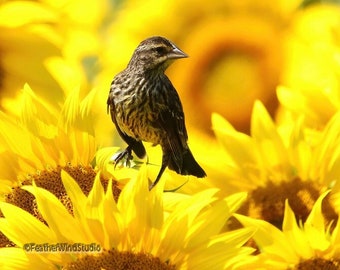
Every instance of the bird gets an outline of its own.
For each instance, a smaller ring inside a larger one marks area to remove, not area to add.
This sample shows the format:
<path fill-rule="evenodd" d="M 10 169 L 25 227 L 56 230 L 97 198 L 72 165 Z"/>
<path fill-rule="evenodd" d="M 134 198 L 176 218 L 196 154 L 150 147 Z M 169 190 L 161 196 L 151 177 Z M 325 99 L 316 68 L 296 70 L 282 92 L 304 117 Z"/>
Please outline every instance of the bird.
<path fill-rule="evenodd" d="M 161 36 L 152 36 L 142 41 L 135 50 L 126 68 L 115 76 L 111 84 L 107 101 L 107 110 L 120 136 L 129 146 L 114 157 L 115 165 L 124 159 L 128 161 L 132 159 L 132 150 L 139 159 L 146 157 L 146 152 L 143 142 L 150 142 L 153 146 L 160 145 L 162 150 L 162 163 L 156 179 L 149 186 L 149 191 L 157 185 L 166 167 L 181 175 L 192 175 L 202 179 L 207 174 L 196 161 L 188 146 L 188 136 L 185 124 L 185 117 L 179 95 L 170 80 L 165 74 L 165 70 L 177 59 L 189 57 L 171 41 Z"/>

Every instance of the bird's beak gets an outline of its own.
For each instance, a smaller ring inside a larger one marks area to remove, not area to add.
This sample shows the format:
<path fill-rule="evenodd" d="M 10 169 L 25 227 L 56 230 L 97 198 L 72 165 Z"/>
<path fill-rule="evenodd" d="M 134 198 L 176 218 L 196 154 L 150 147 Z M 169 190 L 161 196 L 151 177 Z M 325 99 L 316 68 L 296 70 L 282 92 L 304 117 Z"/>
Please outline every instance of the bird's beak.
<path fill-rule="evenodd" d="M 188 57 L 188 55 L 179 49 L 180 48 L 174 47 L 172 51 L 167 54 L 168 58 L 169 59 L 173 59 L 184 58 Z"/>

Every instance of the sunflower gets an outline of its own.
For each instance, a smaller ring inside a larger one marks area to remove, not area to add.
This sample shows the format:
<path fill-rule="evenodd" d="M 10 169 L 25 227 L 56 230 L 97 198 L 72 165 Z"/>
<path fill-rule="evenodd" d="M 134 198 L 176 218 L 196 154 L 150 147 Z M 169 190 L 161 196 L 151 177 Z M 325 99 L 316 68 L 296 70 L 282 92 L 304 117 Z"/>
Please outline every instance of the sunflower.
<path fill-rule="evenodd" d="M 217 137 L 226 152 L 224 159 L 230 173 L 228 188 L 224 188 L 226 193 L 230 189 L 234 191 L 238 190 L 249 191 L 249 197 L 241 212 L 255 218 L 261 218 L 279 227 L 282 223 L 285 199 L 288 199 L 294 212 L 304 221 L 318 197 L 326 190 L 331 188 L 334 193 L 339 192 L 339 177 L 340 173 L 338 165 L 340 161 L 339 152 L 340 113 L 336 114 L 328 123 L 324 131 L 311 133 L 309 129 L 304 128 L 303 117 L 287 126 L 278 128 L 274 123 L 262 103 L 258 101 L 255 103 L 252 115 L 251 130 L 251 136 L 236 131 L 229 122 L 215 113 L 212 118 L 213 127 Z M 336 200 L 327 200 L 326 211 L 328 221 L 335 219 L 337 214 L 334 207 Z M 222 186 L 217 186 L 222 189 Z"/>
<path fill-rule="evenodd" d="M 281 231 L 266 221 L 253 219 L 242 215 L 235 215 L 245 228 L 256 228 L 256 232 L 253 237 L 255 241 L 260 248 L 260 254 L 255 257 L 253 262 L 242 269 L 290 269 L 295 270 L 300 269 L 339 269 L 340 265 L 340 252 L 339 248 L 340 226 L 338 221 L 333 232 L 324 220 L 322 208 L 322 203 L 329 192 L 328 190 L 320 195 L 313 206 L 305 222 L 301 222 L 297 223 L 296 215 L 290 206 L 290 200 L 285 200 L 285 210 Z"/>
<path fill-rule="evenodd" d="M 39 212 L 48 226 L 16 206 L 6 203 L 1 203 L 1 209 L 5 217 L 1 219 L 0 226 L 1 231 L 16 244 L 16 247 L 0 249 L 2 265 L 8 269 L 30 269 L 34 266 L 39 269 L 158 269 L 230 269 L 234 266 L 247 262 L 253 249 L 241 246 L 253 233 L 253 229 L 242 229 L 226 233 L 219 233 L 225 221 L 239 206 L 245 197 L 245 193 L 239 193 L 222 200 L 215 198 L 216 189 L 209 189 L 191 196 L 177 198 L 177 194 L 163 195 L 163 180 L 152 192 L 148 192 L 148 181 L 146 169 L 144 165 L 137 176 L 127 183 L 116 202 L 111 191 L 112 182 L 109 181 L 106 193 L 100 182 L 100 173 L 96 176 L 93 187 L 87 197 L 82 191 L 75 180 L 63 170 L 61 174 L 62 181 L 72 204 L 72 213 L 68 212 L 64 205 L 52 194 L 46 190 L 35 185 L 22 187 L 35 195 Z M 61 252 L 33 253 L 31 249 L 42 250 L 44 242 L 49 249 L 48 244 L 67 243 L 71 245 L 77 244 L 80 250 L 88 244 L 92 244 L 97 248 L 92 252 Z M 172 208 L 170 212 L 164 210 L 168 207 Z"/>
<path fill-rule="evenodd" d="M 217 112 L 230 120 L 239 129 L 249 131 L 249 117 L 254 100 L 260 98 L 273 113 L 277 105 L 275 89 L 279 81 L 284 59 L 283 45 L 284 37 L 290 21 L 301 1 L 265 1 L 215 1 L 211 2 L 186 0 L 173 2 L 153 0 L 142 1 L 129 0 L 124 1 L 117 12 L 107 33 L 107 45 L 102 55 L 103 72 L 99 76 L 98 81 L 106 87 L 110 84 L 113 76 L 125 67 L 135 48 L 141 40 L 153 35 L 162 35 L 172 40 L 189 55 L 190 59 L 169 68 L 168 73 L 182 99 L 188 125 L 193 128 L 197 128 L 211 135 L 210 116 L 212 112 Z"/>
<path fill-rule="evenodd" d="M 340 9 L 338 5 L 314 5 L 295 17 L 294 26 L 292 30 L 294 37 L 287 40 L 286 46 L 288 51 L 285 71 L 282 75 L 282 85 L 277 90 L 277 94 L 281 104 L 280 113 L 277 120 L 281 123 L 295 119 L 299 115 L 304 115 L 306 124 L 310 127 L 320 129 L 324 127 L 332 116 L 340 109 L 340 87 L 339 89 L 340 77 L 339 71 L 340 65 Z"/>
<path fill-rule="evenodd" d="M 70 93 L 59 110 L 48 104 L 44 99 L 37 95 L 26 85 L 22 91 L 20 106 L 15 107 L 18 116 L 1 113 L 0 118 L 1 133 L 0 131 L 1 151 L 0 157 L 1 163 L 1 196 L 2 200 L 15 205 L 42 219 L 37 210 L 34 197 L 26 191 L 19 187 L 34 183 L 38 186 L 46 188 L 58 197 L 65 205 L 69 205 L 69 199 L 65 194 L 65 190 L 62 184 L 60 176 L 61 170 L 65 170 L 76 179 L 84 192 L 88 194 L 95 178 L 96 171 L 92 163 L 97 148 L 93 128 L 93 121 L 90 110 L 95 91 L 90 92 L 83 100 L 79 96 L 79 87 Z M 9 240 L 0 235 L 1 246 L 14 245 Z M 114 195 L 118 197 L 119 191 L 113 183 Z M 103 183 L 107 186 L 107 181 L 102 178 Z"/>

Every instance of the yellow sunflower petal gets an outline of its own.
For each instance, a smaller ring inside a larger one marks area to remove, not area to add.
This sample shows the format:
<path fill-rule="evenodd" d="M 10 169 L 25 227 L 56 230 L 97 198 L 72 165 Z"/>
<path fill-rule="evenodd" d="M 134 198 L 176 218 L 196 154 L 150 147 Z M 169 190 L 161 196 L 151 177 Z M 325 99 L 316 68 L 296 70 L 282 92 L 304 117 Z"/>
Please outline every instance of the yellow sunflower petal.
<path fill-rule="evenodd" d="M 310 176 L 310 161 L 312 158 L 312 154 L 313 154 L 311 145 L 308 141 L 305 134 L 305 130 L 303 124 L 303 118 L 299 118 L 293 126 L 291 127 L 292 129 L 291 133 L 286 133 L 281 136 L 283 137 L 287 137 L 289 147 L 288 148 L 288 152 L 291 163 L 294 167 L 294 171 L 299 173 L 299 177 L 303 179 L 308 179 Z"/>
<path fill-rule="evenodd" d="M 0 268 L 4 270 L 17 270 L 38 269 L 55 270 L 55 264 L 44 259 L 34 253 L 29 254 L 25 252 L 22 248 L 0 248 L 0 258 L 6 258 L 6 260 L 0 260 Z"/>
<path fill-rule="evenodd" d="M 306 110 L 307 109 L 305 97 L 300 93 L 296 91 L 290 91 L 292 90 L 287 87 L 283 86 L 278 86 L 277 89 L 277 94 L 278 98 L 282 104 L 286 107 L 295 111 L 299 111 L 302 112 Z M 304 113 L 309 114 L 309 111 Z"/>
<path fill-rule="evenodd" d="M 19 246 L 22 247 L 24 244 L 33 242 L 37 243 L 41 243 L 42 239 L 46 242 L 52 243 L 56 241 L 56 237 L 52 231 L 47 226 L 27 212 L 18 207 L 8 203 L 0 202 L 0 207 L 5 219 L 1 219 L 0 230 L 13 242 Z M 27 232 L 31 232 L 28 234 Z"/>
<path fill-rule="evenodd" d="M 215 189 L 209 189 L 196 194 L 192 197 L 191 197 L 184 201 L 179 203 L 172 213 L 168 216 L 164 222 L 162 232 L 162 243 L 161 249 L 167 250 L 167 254 L 163 254 L 166 256 L 171 256 L 174 258 L 177 256 L 181 257 L 183 255 L 177 252 L 183 248 L 177 245 L 183 245 L 183 238 L 187 244 L 190 240 L 192 235 L 187 236 L 187 239 L 185 239 L 186 233 L 185 231 L 189 231 L 196 225 L 192 222 L 195 220 L 202 226 L 202 219 L 199 218 L 199 213 L 208 205 L 216 200 L 216 199 L 212 197 L 216 194 L 217 190 Z"/>
<path fill-rule="evenodd" d="M 315 203 L 310 214 L 307 219 L 305 223 L 305 225 L 312 226 L 316 229 L 323 232 L 325 231 L 325 223 L 324 218 L 322 214 L 322 202 L 326 196 L 330 193 L 330 190 L 328 190 L 319 196 L 319 197 Z"/>
<path fill-rule="evenodd" d="M 290 167 L 286 165 L 288 164 L 288 159 L 287 152 L 284 145 L 282 140 L 279 135 L 273 121 L 267 111 L 263 105 L 260 101 L 256 101 L 254 105 L 251 122 L 251 133 L 253 137 L 257 142 L 256 146 L 257 145 L 261 151 L 261 157 L 264 161 L 267 167 L 276 169 L 278 175 L 282 170 L 281 174 L 286 175 L 285 167 L 290 169 Z"/>
<path fill-rule="evenodd" d="M 91 111 L 93 107 L 93 103 L 97 94 L 98 94 L 98 90 L 96 89 L 92 89 L 80 103 L 80 114 L 82 118 L 85 118 L 91 116 Z"/>
<path fill-rule="evenodd" d="M 109 249 L 113 246 L 116 246 L 118 242 L 120 229 L 122 226 L 117 225 L 117 219 L 120 219 L 114 214 L 117 214 L 117 207 L 111 191 L 112 187 L 112 180 L 109 184 L 107 193 L 104 193 L 103 188 L 100 182 L 100 174 L 97 174 L 91 191 L 88 196 L 85 196 L 77 183 L 69 174 L 62 170 L 61 175 L 62 181 L 69 197 L 73 205 L 73 213 L 75 217 L 81 221 L 88 234 L 92 235 L 92 239 L 99 243 L 103 244 L 103 248 Z M 110 235 L 115 236 L 113 240 L 110 241 Z M 99 221 L 103 219 L 103 224 Z"/>
<path fill-rule="evenodd" d="M 81 189 L 75 180 L 67 173 L 63 170 L 61 172 L 61 178 L 64 186 L 70 199 L 73 204 L 73 213 L 75 217 L 80 217 L 84 215 L 83 210 L 83 206 L 85 205 L 86 201 L 86 197 Z M 78 203 L 73 203 L 76 202 Z"/>
<path fill-rule="evenodd" d="M 190 225 L 192 229 L 195 233 L 191 234 L 188 243 L 188 248 L 202 244 L 198 241 L 203 241 L 205 240 L 197 236 L 202 235 L 216 235 L 221 231 L 227 220 L 233 212 L 237 210 L 237 208 L 231 209 L 230 206 L 230 202 L 238 200 L 241 203 L 237 206 L 241 205 L 245 198 L 245 193 L 238 193 L 233 196 L 232 200 L 228 196 L 225 200 L 221 200 L 216 203 L 211 204 L 210 208 L 203 212 L 205 213 L 199 215 L 194 224 Z M 207 222 L 207 220 L 214 221 L 212 222 Z M 220 213 L 225 213 L 224 215 L 220 215 Z"/>
<path fill-rule="evenodd" d="M 61 117 L 60 122 L 64 124 L 63 128 L 67 131 L 68 127 L 72 125 L 72 123 L 76 123 L 76 120 L 79 113 L 79 108 L 80 102 L 79 95 L 80 89 L 81 88 L 77 87 L 72 90 L 65 101 L 64 105 L 62 109 Z"/>
<path fill-rule="evenodd" d="M 20 155 L 24 148 L 27 152 L 31 152 L 31 140 L 32 136 L 30 136 L 29 132 L 19 125 L 12 119 L 5 114 L 0 111 L 0 139 L 2 143 L 7 149 L 11 149 L 13 153 Z M 33 154 L 31 158 L 34 158 Z"/>
<path fill-rule="evenodd" d="M 221 116 L 215 113 L 212 116 L 212 127 L 219 141 L 225 149 L 226 149 L 230 159 L 238 165 L 242 167 L 247 167 L 249 170 L 249 164 L 252 164 L 256 162 L 257 158 L 253 150 L 255 146 L 250 137 L 245 134 L 240 132 L 236 132 L 229 122 L 227 121 Z"/>
<path fill-rule="evenodd" d="M 277 228 L 266 221 L 253 219 L 249 217 L 244 216 L 237 214 L 233 215 L 246 227 L 256 228 L 256 231 L 253 237 L 259 247 L 261 251 L 266 252 L 264 253 L 274 254 L 282 260 L 286 260 L 292 262 L 298 262 L 299 258 L 292 249 L 290 244 L 284 234 Z"/>
<path fill-rule="evenodd" d="M 163 206 L 160 199 L 157 198 L 161 196 L 164 185 L 162 178 L 155 188 L 150 193 L 148 189 L 148 184 L 147 169 L 144 164 L 141 168 L 137 177 L 129 181 L 122 191 L 117 205 L 120 212 L 127 213 L 124 217 L 124 221 L 123 221 L 128 228 L 128 234 L 137 244 L 137 249 L 152 248 L 153 237 L 158 237 L 154 229 L 159 229 L 163 221 Z M 130 197 L 134 198 L 132 201 Z M 138 235 L 135 233 L 138 232 Z"/>
<path fill-rule="evenodd" d="M 325 197 L 329 194 L 330 190 L 321 194 L 315 203 L 310 214 L 307 219 L 304 225 L 304 230 L 310 242 L 311 249 L 325 251 L 330 245 L 330 240 L 325 234 L 326 231 L 324 218 L 322 212 L 322 202 Z"/>
<path fill-rule="evenodd" d="M 285 202 L 285 208 L 283 224 L 282 230 L 286 236 L 292 244 L 292 246 L 297 254 L 300 254 L 302 258 L 309 258 L 313 256 L 313 251 L 311 247 L 309 245 L 308 240 L 306 236 L 297 224 L 294 212 L 293 212 L 288 203 L 288 199 Z"/>
<path fill-rule="evenodd" d="M 202 270 L 217 269 L 231 269 L 232 265 L 236 264 L 239 259 L 238 255 L 250 255 L 254 250 L 251 248 L 239 249 L 238 247 L 247 241 L 255 231 L 253 229 L 247 228 L 233 231 L 215 236 L 209 243 L 206 248 L 202 249 L 195 250 L 190 253 L 188 260 L 188 269 L 198 269 Z"/>
<path fill-rule="evenodd" d="M 103 224 L 105 236 L 105 240 L 102 247 L 108 249 L 112 247 L 117 247 L 120 241 L 121 233 L 123 230 L 124 222 L 123 224 L 123 219 L 118 210 L 117 205 L 113 196 L 112 189 L 112 181 L 109 182 L 103 205 Z"/>
<path fill-rule="evenodd" d="M 85 234 L 82 228 L 77 221 L 68 212 L 62 203 L 51 193 L 45 189 L 34 186 L 23 186 L 22 188 L 28 191 L 33 194 L 36 198 L 39 210 L 51 229 L 56 233 L 58 239 L 63 240 L 61 239 L 67 240 L 71 232 L 72 235 L 72 240 L 75 242 L 86 242 L 87 238 L 84 236 Z M 59 222 L 62 220 L 64 222 Z"/>
<path fill-rule="evenodd" d="M 228 204 L 229 210 L 232 213 L 236 212 L 241 206 L 247 198 L 247 196 L 248 196 L 246 192 L 238 192 L 240 193 L 235 193 L 231 195 L 226 198 Z"/>
<path fill-rule="evenodd" d="M 57 129 L 52 123 L 56 121 L 57 112 L 55 108 L 45 102 L 42 98 L 37 96 L 32 90 L 28 84 L 25 84 L 22 91 L 23 95 L 23 101 L 21 115 L 21 120 L 24 125 L 28 127 L 31 132 L 36 135 L 51 139 L 57 135 Z"/>
<path fill-rule="evenodd" d="M 102 205 L 105 197 L 104 189 L 101 183 L 100 178 L 100 174 L 97 174 L 95 178 L 93 186 L 87 198 L 85 203 L 84 208 L 86 215 L 86 225 L 93 231 L 95 231 L 94 238 L 97 243 L 104 243 L 105 239 L 104 226 L 103 228 L 102 222 L 104 213 Z"/>
<path fill-rule="evenodd" d="M 164 210 L 168 212 L 172 212 L 177 206 L 181 201 L 187 200 L 190 196 L 191 195 L 181 193 L 173 192 L 165 192 L 163 195 L 163 204 Z"/>
<path fill-rule="evenodd" d="M 331 119 L 326 126 L 323 132 L 321 139 L 319 139 L 323 142 L 319 144 L 315 150 L 316 153 L 312 164 L 314 168 L 313 172 L 316 174 L 322 172 L 322 179 L 330 186 L 334 181 L 339 179 L 339 175 L 340 171 L 339 167 L 340 157 L 339 135 L 340 125 L 340 112 L 337 112 Z"/>

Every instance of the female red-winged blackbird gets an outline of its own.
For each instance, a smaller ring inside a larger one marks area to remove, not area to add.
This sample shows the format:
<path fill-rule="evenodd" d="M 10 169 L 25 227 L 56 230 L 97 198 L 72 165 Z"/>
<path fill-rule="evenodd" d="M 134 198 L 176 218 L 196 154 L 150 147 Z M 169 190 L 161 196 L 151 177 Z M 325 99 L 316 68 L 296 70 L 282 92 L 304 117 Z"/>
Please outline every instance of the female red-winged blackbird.
<path fill-rule="evenodd" d="M 178 94 L 170 81 L 164 72 L 171 63 L 176 59 L 188 57 L 187 55 L 178 48 L 171 42 L 162 37 L 156 36 L 147 39 L 141 42 L 134 52 L 130 61 L 126 69 L 116 75 L 111 84 L 107 105 L 111 115 L 112 120 L 115 125 L 118 132 L 122 138 L 129 146 L 114 159 L 116 164 L 125 157 L 128 161 L 132 158 L 131 151 L 133 151 L 139 158 L 143 158 L 146 154 L 142 141 L 152 142 L 154 146 L 160 144 L 163 152 L 162 161 L 162 165 L 156 179 L 149 187 L 150 191 L 155 186 L 161 177 L 166 167 L 183 175 L 192 175 L 198 177 L 205 177 L 206 173 L 204 171 L 195 160 L 187 144 L 188 137 L 185 125 L 183 109 Z"/>

